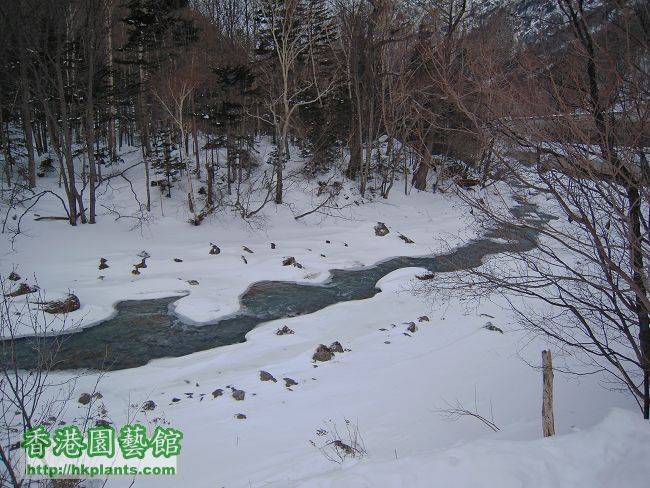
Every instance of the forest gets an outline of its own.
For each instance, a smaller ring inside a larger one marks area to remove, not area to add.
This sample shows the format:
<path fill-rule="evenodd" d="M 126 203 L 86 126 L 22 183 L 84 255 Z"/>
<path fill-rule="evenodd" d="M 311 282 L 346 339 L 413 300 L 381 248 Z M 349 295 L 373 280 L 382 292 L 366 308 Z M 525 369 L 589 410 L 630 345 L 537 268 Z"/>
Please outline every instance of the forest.
<path fill-rule="evenodd" d="M 263 181 L 255 182 L 259 190 L 268 190 L 261 202 L 283 203 L 284 165 L 294 145 L 304 159 L 304 174 L 312 177 L 327 172 L 334 162 L 346 159 L 346 176 L 358 182 L 360 193 L 377 192 L 386 198 L 401 175 L 404 188 L 427 189 L 427 175 L 436 172 L 430 189 L 451 178 L 470 185 L 500 176 L 494 144 L 536 130 L 553 135 L 575 130 L 576 117 L 552 124 L 550 117 L 576 115 L 591 120 L 595 109 L 604 113 L 607 125 L 620 88 L 614 86 L 613 60 L 624 59 L 641 70 L 626 82 L 637 83 L 644 69 L 635 62 L 647 46 L 647 11 L 640 3 L 608 2 L 593 8 L 580 2 L 564 2 L 537 27 L 506 3 L 495 6 L 466 1 L 310 0 L 270 1 L 169 0 L 11 1 L 2 2 L 0 146 L 3 158 L 3 187 L 15 189 L 11 201 L 28 203 L 39 197 L 38 178 L 55 171 L 66 194 L 61 204 L 71 225 L 97 222 L 97 192 L 102 186 L 106 167 L 118 161 L 121 147 L 139 146 L 147 179 L 161 191 L 172 192 L 172 179 L 187 178 L 187 203 L 196 226 L 211 212 L 234 204 L 245 219 L 258 208 L 243 208 L 238 190 L 251 175 L 251 165 L 270 164 Z M 572 62 L 587 55 L 593 57 L 601 106 L 582 96 L 589 91 L 588 68 Z M 253 140 L 259 135 L 271 136 L 276 149 L 271 161 L 256 161 Z M 590 140 L 611 129 L 592 127 L 592 131 L 575 135 Z M 518 122 L 517 129 L 506 124 L 506 120 L 536 120 L 535 128 Z M 643 130 L 634 123 L 631 132 L 623 131 L 636 142 Z M 613 16 L 604 30 L 592 32 L 592 27 Z M 383 155 L 375 149 L 382 139 L 389 146 Z M 143 206 L 151 211 L 150 188 Z"/>
<path fill-rule="evenodd" d="M 429 486 L 432 476 L 451 486 L 535 486 L 539 477 L 549 486 L 569 486 L 573 477 L 593 487 L 645 485 L 650 391 L 650 5 L 637 0 L 0 0 L 0 287 L 4 296 L 0 319 L 0 482 L 31 486 L 22 476 L 18 435 L 39 423 L 108 426 L 139 419 L 151 429 L 176 423 L 184 429 L 189 470 L 180 476 L 190 486 L 325 486 L 395 486 Z M 221 474 L 212 477 L 202 456 L 216 431 Z M 539 394 L 543 394 L 543 436 L 553 438 L 553 373 L 558 391 L 553 444 L 539 443 Z M 584 467 L 602 458 L 602 471 Z M 489 483 L 476 485 L 474 468 Z"/>

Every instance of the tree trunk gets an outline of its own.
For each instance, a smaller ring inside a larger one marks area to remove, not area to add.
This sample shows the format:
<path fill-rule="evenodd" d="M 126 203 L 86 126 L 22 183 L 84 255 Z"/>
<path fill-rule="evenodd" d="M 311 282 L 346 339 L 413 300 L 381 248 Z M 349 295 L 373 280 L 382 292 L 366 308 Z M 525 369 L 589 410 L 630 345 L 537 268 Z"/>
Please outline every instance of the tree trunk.
<path fill-rule="evenodd" d="M 350 146 L 350 157 L 346 171 L 346 176 L 350 179 L 355 180 L 359 171 L 361 160 L 361 146 L 359 142 L 358 133 L 355 123 L 354 129 L 351 135 Z"/>
<path fill-rule="evenodd" d="M 423 158 L 420 162 L 416 171 L 413 177 L 413 183 L 416 189 L 423 191 L 426 190 L 426 183 L 429 169 L 429 165 L 425 159 Z"/>
<path fill-rule="evenodd" d="M 350 158 L 346 172 L 347 177 L 351 179 L 355 179 L 360 170 L 362 162 L 362 139 L 361 122 L 362 124 L 361 110 L 359 106 L 360 102 L 360 98 L 356 89 L 355 90 L 355 97 L 353 103 L 352 118 L 351 122 L 352 130 L 350 142 Z"/>
<path fill-rule="evenodd" d="M 205 158 L 205 163 L 207 182 L 207 195 L 206 204 L 209 209 L 214 205 L 214 152 L 211 152 L 211 161 L 209 161 L 206 153 Z"/>
<path fill-rule="evenodd" d="M 96 195 L 95 193 L 97 184 L 96 183 L 97 179 L 96 162 L 94 152 L 94 121 L 92 117 L 92 108 L 89 106 L 86 112 L 85 129 L 86 149 L 88 157 L 89 169 L 89 218 L 88 222 L 91 224 L 95 224 L 96 220 Z"/>
<path fill-rule="evenodd" d="M 82 223 L 86 223 L 86 217 L 83 202 L 78 192 L 76 185 L 76 180 L 74 163 L 74 159 L 72 151 L 72 130 L 67 123 L 64 127 L 64 151 L 63 151 L 66 169 L 68 176 L 69 195 L 68 199 L 75 205 L 70 207 L 71 213 L 71 218 L 76 222 L 77 214 L 77 210 Z"/>
<path fill-rule="evenodd" d="M 32 126 L 33 132 L 33 138 L 37 154 L 40 157 L 44 153 L 43 144 L 41 138 L 41 128 L 40 130 L 41 121 L 35 120 Z"/>
<path fill-rule="evenodd" d="M 421 145 L 422 149 L 420 157 L 420 161 L 417 169 L 413 176 L 413 183 L 416 189 L 423 191 L 426 190 L 428 172 L 431 166 L 432 154 L 432 149 L 431 145 L 423 142 Z"/>
<path fill-rule="evenodd" d="M 233 148 L 232 135 L 229 129 L 226 138 L 226 154 L 227 176 L 227 190 L 229 195 L 233 194 L 232 193 L 232 183 L 234 182 L 233 155 L 234 153 Z"/>
<path fill-rule="evenodd" d="M 117 160 L 116 141 L 116 112 L 114 98 L 114 83 L 113 60 L 113 41 L 112 22 L 113 0 L 109 0 L 105 21 L 105 25 L 107 40 L 106 57 L 108 76 L 108 112 L 109 118 L 108 122 L 107 141 L 109 156 L 111 160 Z"/>
<path fill-rule="evenodd" d="M 639 330 L 639 341 L 641 357 L 641 365 L 643 370 L 642 403 L 642 410 L 644 419 L 650 419 L 650 315 L 640 295 L 648 296 L 643 277 L 644 263 L 642 242 L 644 238 L 641 231 L 641 220 L 642 216 L 641 199 L 639 189 L 630 184 L 627 191 L 627 196 L 630 207 L 630 217 L 631 231 L 630 242 L 633 271 L 633 280 L 637 288 L 635 299 L 635 306 Z"/>
<path fill-rule="evenodd" d="M 68 179 L 64 159 L 60 136 L 57 129 L 52 125 L 49 131 L 52 137 L 51 142 L 59 164 L 59 188 L 63 182 L 63 184 L 68 204 L 68 216 L 70 225 L 76 226 L 77 214 L 77 204 L 76 199 L 71 189 Z M 53 125 L 52 121 L 48 120 L 49 124 Z"/>
<path fill-rule="evenodd" d="M 138 103 L 139 111 L 138 118 L 140 125 L 141 134 L 140 134 L 143 151 L 146 156 L 150 155 L 149 135 L 148 130 L 148 124 L 145 112 L 146 108 L 144 98 L 144 80 L 145 76 L 144 71 L 144 48 L 141 42 L 138 51 L 138 55 L 139 69 L 138 73 L 139 77 L 139 90 Z"/>
<path fill-rule="evenodd" d="M 3 117 L 2 107 L 0 105 L 0 147 L 4 153 L 5 165 L 4 169 L 6 178 L 6 183 L 9 188 L 11 186 L 11 182 L 13 170 L 12 165 L 12 158 L 10 152 L 10 140 L 9 136 L 8 123 L 7 124 L 7 128 L 6 137 L 4 136 L 3 131 L 4 122 Z"/>
<path fill-rule="evenodd" d="M 167 193 L 166 197 L 171 199 L 171 163 L 171 137 L 170 130 L 166 128 L 165 134 L 166 142 L 163 146 L 164 159 L 165 165 L 165 172 L 167 184 Z"/>
<path fill-rule="evenodd" d="M 543 371 L 543 404 L 542 408 L 543 426 L 543 433 L 544 437 L 547 437 L 555 435 L 554 423 L 553 400 L 553 372 L 551 351 L 542 351 Z"/>
<path fill-rule="evenodd" d="M 97 178 L 96 163 L 94 151 L 95 138 L 94 115 L 94 83 L 95 53 L 92 47 L 88 47 L 88 57 L 85 116 L 82 122 L 85 134 L 85 139 L 89 168 L 89 223 L 94 225 L 96 218 L 95 212 L 96 198 L 95 192 L 97 184 Z"/>
<path fill-rule="evenodd" d="M 195 117 L 192 117 L 192 125 L 193 145 L 195 157 L 196 166 L 195 168 L 195 172 L 197 180 L 200 180 L 201 176 L 201 171 L 200 154 L 196 122 Z M 192 112 L 194 111 L 192 108 Z"/>
<path fill-rule="evenodd" d="M 367 113 L 367 125 L 365 137 L 366 138 L 365 145 L 365 154 L 361 168 L 360 179 L 360 192 L 363 197 L 367 189 L 370 170 L 371 169 L 374 140 L 374 128 L 373 128 L 375 116 L 375 103 L 371 96 L 367 97 L 368 102 Z"/>
<path fill-rule="evenodd" d="M 278 160 L 276 164 L 276 181 L 275 204 L 282 204 L 283 196 L 283 170 L 282 168 L 284 155 L 282 151 L 278 151 L 279 155 Z"/>
<path fill-rule="evenodd" d="M 186 170 L 186 175 L 188 187 L 187 193 L 188 199 L 188 205 L 190 212 L 192 215 L 192 221 L 194 225 L 199 225 L 201 221 L 197 218 L 196 205 L 193 190 L 192 174 L 188 164 Z M 182 119 L 179 115 L 181 133 L 179 140 L 179 159 L 182 167 L 184 160 L 183 152 L 187 149 L 183 147 L 185 142 L 187 141 L 187 133 L 182 124 Z M 182 106 L 179 111 L 182 111 Z"/>
<path fill-rule="evenodd" d="M 47 124 L 45 120 L 43 120 L 40 125 L 41 127 L 41 134 L 42 132 L 41 138 L 43 150 L 44 154 L 45 153 L 49 152 L 48 135 L 48 131 Z"/>
<path fill-rule="evenodd" d="M 283 198 L 283 168 L 285 157 L 285 153 L 284 151 L 287 146 L 287 130 L 286 126 L 283 126 L 282 133 L 278 138 L 277 149 L 278 155 L 276 163 L 276 181 L 275 204 L 282 204 Z"/>
<path fill-rule="evenodd" d="M 25 143 L 28 159 L 28 184 L 29 188 L 35 188 L 36 184 L 36 170 L 33 137 L 33 133 L 29 103 L 29 88 L 26 61 L 22 60 L 21 59 L 20 68 L 22 83 L 22 88 L 21 107 L 23 123 L 23 129 L 25 137 Z M 24 57 L 23 53 L 20 57 Z"/>

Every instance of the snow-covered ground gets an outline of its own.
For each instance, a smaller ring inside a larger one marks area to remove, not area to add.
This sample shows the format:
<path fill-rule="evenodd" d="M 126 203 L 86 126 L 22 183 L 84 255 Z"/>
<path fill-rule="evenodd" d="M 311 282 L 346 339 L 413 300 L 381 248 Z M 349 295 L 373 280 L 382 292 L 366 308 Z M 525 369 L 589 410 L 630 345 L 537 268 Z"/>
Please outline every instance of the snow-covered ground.
<path fill-rule="evenodd" d="M 103 395 L 91 408 L 105 407 L 107 419 L 118 427 L 138 419 L 153 426 L 163 420 L 184 433 L 177 477 L 137 477 L 135 487 L 289 487 L 293 486 L 382 487 L 579 487 L 645 487 L 650 476 L 650 428 L 628 397 L 604 388 L 598 375 L 576 377 L 555 372 L 556 437 L 542 439 L 540 352 L 549 346 L 519 329 L 502 302 L 485 302 L 469 310 L 456 301 L 433 308 L 427 297 L 412 293 L 418 268 L 397 270 L 379 281 L 380 293 L 369 299 L 336 304 L 313 314 L 265 323 L 248 333 L 246 342 L 181 357 L 155 360 L 143 367 L 106 373 L 96 389 Z M 289 205 L 265 208 L 264 219 L 251 227 L 234 215 L 218 213 L 198 227 L 188 226 L 184 202 L 155 195 L 154 220 L 139 232 L 127 218 L 116 221 L 102 215 L 100 225 L 71 228 L 62 222 L 23 220 L 24 233 L 11 244 L 3 238 L 0 270 L 4 276 L 14 269 L 31 283 L 33 274 L 48 296 L 61 296 L 69 290 L 78 295 L 83 307 L 69 317 L 73 326 L 87 326 L 110 315 L 117 300 L 188 294 L 178 301 L 175 312 L 196 323 L 213 321 L 238 309 L 238 296 L 253 282 L 269 279 L 319 282 L 327 279 L 329 269 L 366 266 L 391 256 L 428 254 L 452 246 L 473 235 L 462 208 L 448 195 L 414 192 L 404 197 L 396 186 L 388 200 L 363 201 L 351 186 L 343 191 L 353 203 L 336 218 L 314 214 L 295 222 Z M 327 459 L 329 434 L 318 435 L 317 430 L 336 428 L 347 442 L 347 421 L 362 437 L 367 455 L 337 464 Z M 96 374 L 80 377 L 63 417 L 67 420 L 84 417 L 88 408 L 76 402 L 79 393 L 94 391 Z M 460 405 L 480 414 L 500 427 L 496 433 L 477 419 L 465 415 L 452 422 L 443 410 Z M 346 350 L 327 362 L 314 363 L 312 356 L 318 345 L 339 341 Z M 295 185 L 287 198 L 297 214 L 310 209 L 312 196 Z M 130 190 L 124 183 L 106 195 L 126 209 Z M 138 277 L 130 274 L 143 249 L 151 256 Z M 50 201 L 33 210 L 38 215 L 61 214 Z M 385 222 L 392 232 L 383 238 L 373 235 L 377 221 Z M 131 478 L 109 478 L 108 487 L 131 486 Z M 294 256 L 305 268 L 282 266 L 282 258 Z M 234 400 L 228 386 L 246 391 L 244 401 Z M 141 412 L 139 406 L 149 399 L 156 404 L 154 411 Z M 274 375 L 278 382 L 260 381 L 260 370 Z M 276 329 L 286 325 L 296 333 L 276 336 Z M 503 334 L 483 328 L 488 321 L 504 330 Z M 107 258 L 109 269 L 97 270 L 100 257 Z M 211 242 L 220 247 L 220 255 L 209 255 Z M 72 373 L 56 372 L 52 379 L 68 379 Z M 408 245 L 398 238 L 400 232 L 416 242 Z M 298 383 L 287 389 L 284 378 Z M 224 394 L 215 398 L 212 393 L 219 388 Z M 158 204 L 163 198 L 164 217 Z M 410 321 L 418 328 L 408 331 Z"/>
<path fill-rule="evenodd" d="M 119 426 L 136 413 L 127 406 L 153 399 L 157 409 L 136 414 L 139 420 L 161 417 L 185 434 L 177 478 L 138 478 L 136 486 L 260 486 L 363 486 L 368 487 L 433 486 L 611 486 L 613 480 L 625 480 L 625 486 L 645 486 L 650 469 L 647 464 L 650 430 L 635 411 L 612 411 L 612 407 L 632 408 L 623 396 L 603 389 L 595 377 L 574 378 L 556 373 L 555 392 L 557 439 L 541 439 L 541 372 L 527 364 L 538 365 L 544 343 L 529 340 L 508 321 L 508 312 L 494 304 L 469 313 L 455 303 L 444 309 L 431 311 L 423 299 L 410 293 L 411 279 L 423 270 L 410 267 L 390 274 L 379 282 L 382 292 L 371 299 L 338 304 L 310 315 L 267 323 L 248 333 L 247 342 L 174 359 L 156 360 L 143 367 L 106 374 L 99 386 L 110 421 Z M 310 441 L 323 446 L 328 438 L 317 435 L 317 430 L 337 428 L 346 442 L 346 419 L 359 428 L 368 456 L 360 460 L 348 459 L 341 465 L 330 462 Z M 459 403 L 493 421 L 502 429 L 495 433 L 473 417 L 463 417 L 451 422 L 441 411 Z M 348 350 L 326 363 L 314 363 L 311 356 L 319 343 L 329 344 L 337 339 Z M 83 377 L 77 385 L 77 392 L 92 392 L 95 377 Z M 66 415 L 83 416 L 87 408 L 72 402 Z M 247 392 L 243 402 L 233 399 L 228 386 Z M 274 331 L 285 324 L 296 333 L 279 337 Z M 260 370 L 273 374 L 278 383 L 260 381 Z M 482 328 L 488 320 L 505 330 L 503 334 Z M 113 478 L 108 486 L 126 486 L 130 481 Z M 283 378 L 291 378 L 298 384 L 287 389 Z M 406 329 L 412 320 L 418 328 L 413 334 Z M 212 398 L 216 389 L 224 389 L 224 396 Z M 426 314 L 430 321 L 417 319 Z"/>
<path fill-rule="evenodd" d="M 172 199 L 165 198 L 157 188 L 152 187 L 153 207 L 147 223 L 134 229 L 134 218 L 116 218 L 104 210 L 96 225 L 82 225 L 72 228 L 64 221 L 34 220 L 35 216 L 63 215 L 60 205 L 54 198 L 43 198 L 20 224 L 22 232 L 12 243 L 2 238 L 0 270 L 5 277 L 14 269 L 30 285 L 36 281 L 48 298 L 57 299 L 71 292 L 79 297 L 82 307 L 68 316 L 65 328 L 86 327 L 110 317 L 117 301 L 189 294 L 175 303 L 175 312 L 189 322 L 208 323 L 239 310 L 238 298 L 251 283 L 262 280 L 321 282 L 329 278 L 328 270 L 366 266 L 393 256 L 413 256 L 429 254 L 459 243 L 471 233 L 462 211 L 449 196 L 414 192 L 407 197 L 395 187 L 390 199 L 363 199 L 353 185 L 347 184 L 339 198 L 341 209 L 335 218 L 316 213 L 298 220 L 293 217 L 316 207 L 324 198 L 310 193 L 308 183 L 289 183 L 289 204 L 282 206 L 268 204 L 260 218 L 247 223 L 234 211 L 226 210 L 211 216 L 199 227 L 187 224 L 189 215 L 182 191 L 175 187 Z M 136 215 L 130 186 L 125 180 L 115 179 L 99 203 L 128 215 Z M 145 201 L 142 166 L 131 169 L 128 173 L 141 202 Z M 384 222 L 392 232 L 388 236 L 376 237 L 373 230 L 378 221 Z M 142 250 L 150 255 L 140 275 L 132 275 L 133 266 L 141 261 Z M 283 259 L 292 255 L 304 267 L 282 266 Z M 56 191 L 55 178 L 38 181 Z M 100 258 L 106 258 L 109 269 L 98 270 Z M 416 242 L 408 245 L 398 237 L 400 232 Z M 208 254 L 213 243 L 222 251 L 217 255 Z M 131 153 L 124 166 L 129 166 L 139 155 Z M 188 280 L 197 280 L 199 285 L 189 285 Z M 243 245 L 254 253 L 243 250 Z"/>

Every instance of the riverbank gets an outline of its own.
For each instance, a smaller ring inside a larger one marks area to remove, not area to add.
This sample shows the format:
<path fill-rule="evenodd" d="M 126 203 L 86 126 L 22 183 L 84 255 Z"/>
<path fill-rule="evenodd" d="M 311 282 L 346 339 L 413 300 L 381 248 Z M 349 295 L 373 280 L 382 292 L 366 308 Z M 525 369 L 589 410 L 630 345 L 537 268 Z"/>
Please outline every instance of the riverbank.
<path fill-rule="evenodd" d="M 155 360 L 143 367 L 104 374 L 96 388 L 103 396 L 91 404 L 92 420 L 105 420 L 116 426 L 139 420 L 152 428 L 162 423 L 181 430 L 184 436 L 177 477 L 137 478 L 136 487 L 195 486 L 261 487 L 314 486 L 431 487 L 431 477 L 439 473 L 441 483 L 462 486 L 579 486 L 584 482 L 604 488 L 618 475 L 629 487 L 643 486 L 641 474 L 648 475 L 647 464 L 634 464 L 628 449 L 648 441 L 649 433 L 637 412 L 612 413 L 612 408 L 631 408 L 627 398 L 602 388 L 599 375 L 576 378 L 556 371 L 555 389 L 557 438 L 541 441 L 541 394 L 540 351 L 549 345 L 531 338 L 512 321 L 503 303 L 487 303 L 473 309 L 454 301 L 432 310 L 426 298 L 410 293 L 423 269 L 411 267 L 393 272 L 378 282 L 382 292 L 369 299 L 336 304 L 315 313 L 266 323 L 247 334 L 247 341 L 182 357 Z M 328 437 L 319 436 L 316 431 L 335 427 L 346 437 L 346 420 L 361 434 L 368 455 L 360 459 L 347 458 L 341 465 L 329 461 L 310 441 L 322 447 Z M 75 401 L 82 392 L 93 393 L 98 376 L 93 374 L 79 378 L 64 418 L 68 420 L 85 416 L 88 409 Z M 501 430 L 495 433 L 478 420 L 465 415 L 452 422 L 442 411 L 458 404 L 478 412 L 495 423 Z M 345 351 L 322 363 L 311 358 L 319 344 L 329 344 L 338 340 Z M 600 478 L 595 479 L 589 458 L 580 452 L 608 454 L 598 459 Z M 612 431 L 614 425 L 639 431 L 636 438 L 626 440 Z M 115 478 L 107 486 L 128 486 L 131 480 Z M 54 373 L 52 381 L 70 379 L 69 373 Z M 233 388 L 245 392 L 243 401 L 233 398 Z M 286 326 L 294 334 L 276 335 L 276 331 Z M 261 370 L 278 381 L 261 381 Z M 526 474 L 516 460 L 528 459 Z M 503 333 L 485 328 L 488 322 L 501 329 Z M 146 402 L 153 402 L 153 411 L 140 408 Z M 605 445 L 617 446 L 612 452 Z"/>
<path fill-rule="evenodd" d="M 144 366 L 105 373 L 71 371 L 51 372 L 46 397 L 69 396 L 56 422 L 121 426 L 141 421 L 152 432 L 156 426 L 174 427 L 183 433 L 178 475 L 171 477 L 137 477 L 136 487 L 290 487 L 294 486 L 427 487 L 435 485 L 464 487 L 585 486 L 608 488 L 613 484 L 644 488 L 650 472 L 644 460 L 650 435 L 629 397 L 602 387 L 603 374 L 576 376 L 562 373 L 575 360 L 555 348 L 555 413 L 557 438 L 542 439 L 540 350 L 550 348 L 546 341 L 531 336 L 512 318 L 507 302 L 495 299 L 479 303 L 431 302 L 431 297 L 412 293 L 426 269 L 411 266 L 391 271 L 375 283 L 382 292 L 368 298 L 331 304 L 312 313 L 269 321 L 246 333 L 246 342 L 201 351 L 176 358 L 155 359 Z M 177 302 L 177 313 L 200 324 L 213 321 L 239 308 L 239 296 L 251 283 L 270 280 L 323 284 L 332 269 L 361 269 L 391 256 L 417 256 L 457 247 L 478 232 L 461 206 L 448 194 L 415 193 L 405 196 L 394 192 L 389 199 L 362 200 L 346 185 L 341 201 L 352 201 L 336 217 L 314 214 L 296 221 L 293 217 L 313 205 L 313 193 L 294 191 L 291 206 L 271 207 L 252 228 L 238 217 L 221 212 L 197 227 L 188 226 L 182 200 L 161 200 L 166 214 L 137 230 L 125 219 L 71 229 L 61 222 L 25 220 L 25 235 L 4 246 L 2 275 L 14 269 L 24 278 L 34 274 L 49 297 L 77 293 L 83 307 L 70 315 L 70 327 L 86 326 L 111 314 L 115 301 L 191 293 Z M 363 440 L 363 455 L 332 462 L 332 434 L 349 443 L 348 428 Z M 131 477 L 109 478 L 107 487 L 131 487 Z M 498 432 L 471 415 L 453 415 L 461 408 L 492 421 Z M 333 355 L 314 356 L 319 346 L 335 344 Z M 138 276 L 131 273 L 144 251 L 149 255 Z M 375 235 L 376 222 L 384 222 L 391 233 L 384 236 Z M 45 202 L 32 212 L 44 215 L 55 210 Z M 114 194 L 127 206 L 128 185 Z M 116 338 L 138 353 L 127 333 Z M 488 236 L 497 246 L 507 245 L 510 239 Z M 100 257 L 107 259 L 108 268 L 98 270 Z M 291 256 L 302 267 L 282 263 Z M 215 244 L 220 253 L 209 254 Z M 273 283 L 264 286 L 279 292 Z"/>
<path fill-rule="evenodd" d="M 153 209 L 144 222 L 128 218 L 117 219 L 109 211 L 99 217 L 100 223 L 72 228 L 63 221 L 34 220 L 40 216 L 54 215 L 61 210 L 55 198 L 42 198 L 21 222 L 22 233 L 12 240 L 10 232 L 2 236 L 0 270 L 4 277 L 15 270 L 28 285 L 37 284 L 44 294 L 42 300 L 59 299 L 72 292 L 79 297 L 81 308 L 68 316 L 65 324 L 56 319 L 47 329 L 57 333 L 90 326 L 111 317 L 118 301 L 188 295 L 175 302 L 174 312 L 185 321 L 195 324 L 211 323 L 238 310 L 240 296 L 253 282 L 269 280 L 321 283 L 329 278 L 329 269 L 347 269 L 367 266 L 394 256 L 415 256 L 431 254 L 455 246 L 476 232 L 467 213 L 450 194 L 411 191 L 409 196 L 395 188 L 387 201 L 381 198 L 362 198 L 352 184 L 345 183 L 338 200 L 339 209 L 326 215 L 318 212 L 295 221 L 295 216 L 317 206 L 320 200 L 310 186 L 295 185 L 288 192 L 285 206 L 270 204 L 254 219 L 246 223 L 230 209 L 217 212 L 198 227 L 187 224 L 188 214 L 182 192 L 176 191 L 170 200 L 153 187 Z M 129 182 L 118 180 L 111 182 L 109 206 L 125 215 L 134 215 L 137 207 Z M 141 166 L 126 172 L 141 202 L 144 198 L 144 184 Z M 384 222 L 391 233 L 382 237 L 375 236 L 374 228 L 379 221 Z M 142 262 L 143 251 L 149 256 L 137 275 L 132 274 L 135 265 Z M 301 266 L 283 266 L 283 261 L 292 256 Z M 43 184 L 56 192 L 56 180 L 43 180 Z M 33 334 L 29 328 L 22 328 L 17 335 Z M 99 269 L 101 257 L 105 259 L 107 268 Z M 210 254 L 213 245 L 218 246 L 219 254 Z M 399 235 L 407 237 L 412 243 L 405 242 Z M 126 158 L 125 167 L 133 162 Z"/>

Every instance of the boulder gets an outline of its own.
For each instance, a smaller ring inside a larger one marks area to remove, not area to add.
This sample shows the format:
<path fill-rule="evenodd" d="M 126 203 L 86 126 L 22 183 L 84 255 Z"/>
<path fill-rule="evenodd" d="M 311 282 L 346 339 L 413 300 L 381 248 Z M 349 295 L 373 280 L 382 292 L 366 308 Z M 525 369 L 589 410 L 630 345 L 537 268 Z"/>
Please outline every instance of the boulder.
<path fill-rule="evenodd" d="M 10 297 L 16 297 L 36 292 L 39 288 L 36 286 L 30 286 L 25 283 L 21 283 L 17 289 L 10 293 L 5 295 L 5 296 Z"/>
<path fill-rule="evenodd" d="M 464 177 L 466 178 L 461 178 L 456 180 L 457 185 L 465 189 L 469 189 L 479 184 L 481 181 L 475 178 Z"/>
<path fill-rule="evenodd" d="M 80 404 L 85 405 L 89 404 L 91 400 L 92 396 L 88 393 L 82 393 L 79 398 L 78 401 Z"/>
<path fill-rule="evenodd" d="M 288 266 L 292 265 L 300 269 L 303 269 L 303 265 L 296 261 L 295 257 L 291 256 L 284 259 L 282 263 L 283 266 Z"/>
<path fill-rule="evenodd" d="M 213 398 L 217 398 L 223 395 L 223 390 L 221 389 L 217 389 L 212 392 L 212 394 Z"/>
<path fill-rule="evenodd" d="M 64 314 L 72 312 L 78 310 L 80 307 L 80 302 L 77 296 L 71 293 L 65 300 L 59 301 L 52 301 L 45 304 L 43 311 L 52 314 Z"/>
<path fill-rule="evenodd" d="M 277 335 L 281 335 L 294 334 L 294 331 L 285 325 L 281 328 L 277 329 L 276 334 Z"/>
<path fill-rule="evenodd" d="M 416 275 L 416 278 L 419 280 L 423 281 L 430 280 L 434 278 L 435 278 L 435 274 L 432 272 L 421 275 Z"/>
<path fill-rule="evenodd" d="M 503 330 L 498 327 L 493 325 L 492 322 L 487 322 L 484 326 L 485 329 L 492 331 L 498 332 L 503 334 Z"/>
<path fill-rule="evenodd" d="M 376 226 L 374 227 L 375 235 L 380 237 L 389 234 L 389 230 L 386 225 L 382 222 L 378 222 Z"/>
<path fill-rule="evenodd" d="M 286 377 L 282 379 L 285 381 L 285 386 L 288 388 L 292 386 L 298 385 L 298 383 L 294 380 L 292 378 Z"/>
<path fill-rule="evenodd" d="M 153 411 L 156 407 L 156 405 L 154 401 L 152 400 L 146 400 L 142 405 L 142 411 Z"/>
<path fill-rule="evenodd" d="M 243 401 L 245 398 L 245 391 L 236 389 L 233 389 L 232 393 L 232 397 L 236 400 L 239 401 Z"/>
<path fill-rule="evenodd" d="M 296 264 L 296 260 L 295 257 L 291 256 L 292 257 L 288 257 L 283 260 L 282 265 L 285 266 L 295 265 Z"/>
<path fill-rule="evenodd" d="M 323 362 L 331 360 L 334 356 L 334 354 L 326 345 L 320 344 L 316 350 L 313 356 L 313 360 Z"/>
<path fill-rule="evenodd" d="M 277 382 L 273 375 L 265 371 L 260 371 L 260 380 L 263 381 L 268 381 Z"/>
<path fill-rule="evenodd" d="M 343 347 L 339 341 L 334 341 L 329 347 L 330 351 L 334 352 L 335 353 L 343 353 L 344 351 Z"/>

